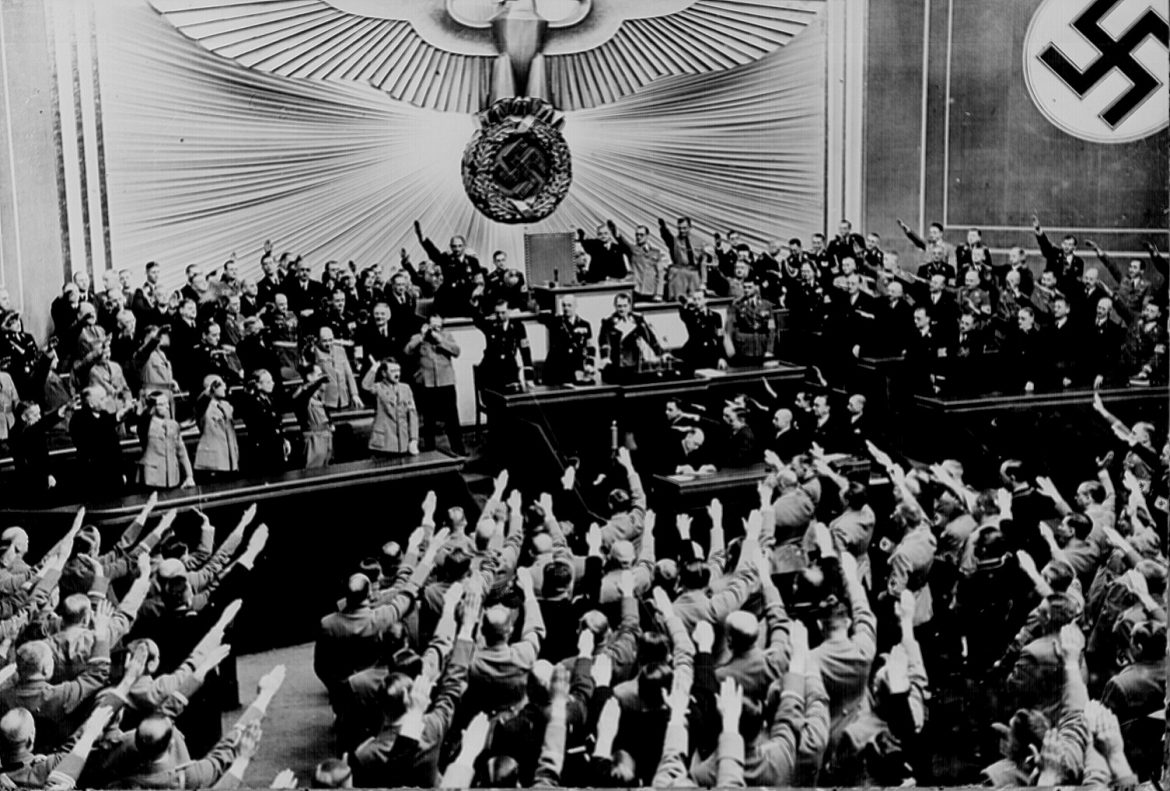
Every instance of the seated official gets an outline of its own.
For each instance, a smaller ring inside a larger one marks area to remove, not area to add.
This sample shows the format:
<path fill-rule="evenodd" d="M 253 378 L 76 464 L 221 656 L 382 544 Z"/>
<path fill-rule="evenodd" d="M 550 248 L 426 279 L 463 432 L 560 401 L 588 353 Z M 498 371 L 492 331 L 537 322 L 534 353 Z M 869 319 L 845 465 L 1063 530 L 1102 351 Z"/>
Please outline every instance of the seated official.
<path fill-rule="evenodd" d="M 658 455 L 660 459 L 658 467 L 666 475 L 682 474 L 696 474 L 702 472 L 714 472 L 713 458 L 706 446 L 706 434 L 701 428 L 693 427 L 680 434 L 668 439 Z"/>
<path fill-rule="evenodd" d="M 785 407 L 775 411 L 772 420 L 772 434 L 765 443 L 765 447 L 773 452 L 785 463 L 789 463 L 794 456 L 808 451 L 808 442 L 804 435 L 795 427 L 793 411 Z"/>
<path fill-rule="evenodd" d="M 642 314 L 633 312 L 632 299 L 628 293 L 620 293 L 613 298 L 614 313 L 602 321 L 599 337 L 600 365 L 603 378 L 608 382 L 624 381 L 636 375 L 646 365 L 670 358 L 650 324 Z"/>
<path fill-rule="evenodd" d="M 722 468 L 740 468 L 750 466 L 756 463 L 759 457 L 759 451 L 754 434 L 746 419 L 746 415 L 744 411 L 735 406 L 727 406 L 723 412 L 723 420 L 729 431 L 722 455 Z"/>

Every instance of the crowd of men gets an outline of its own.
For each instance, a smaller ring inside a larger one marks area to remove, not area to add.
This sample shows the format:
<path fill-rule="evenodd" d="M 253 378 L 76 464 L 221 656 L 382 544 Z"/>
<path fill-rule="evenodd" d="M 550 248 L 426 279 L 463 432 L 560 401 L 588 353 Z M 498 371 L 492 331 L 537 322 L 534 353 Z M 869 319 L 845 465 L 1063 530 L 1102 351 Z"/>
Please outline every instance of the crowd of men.
<path fill-rule="evenodd" d="M 900 461 L 863 437 L 857 440 L 889 486 L 845 476 L 817 440 L 830 417 L 825 406 L 780 405 L 774 436 L 764 443 L 757 501 L 742 521 L 714 499 L 703 514 L 676 512 L 674 502 L 659 503 L 674 524 L 655 517 L 639 472 L 660 461 L 653 449 L 621 450 L 596 490 L 597 509 L 583 508 L 574 492 L 597 471 L 569 467 L 551 495 L 501 473 L 477 521 L 455 507 L 441 514 L 433 492 L 423 501 L 420 525 L 406 541 L 385 543 L 348 576 L 338 610 L 322 619 L 313 665 L 334 710 L 335 757 L 318 766 L 314 783 L 324 786 L 516 787 L 694 787 L 935 784 L 1132 786 L 1161 776 L 1165 719 L 1168 442 L 1148 423 L 1125 425 L 1096 402 L 1111 442 L 1085 450 L 1089 476 L 1068 494 L 1017 459 L 1002 460 L 999 485 L 975 489 L 953 458 L 928 466 Z M 674 442 L 693 433 L 695 419 L 671 401 L 665 415 Z"/>
<path fill-rule="evenodd" d="M 1164 426 L 1121 422 L 1097 395 L 1093 406 L 1114 443 L 1085 443 L 1084 476 L 1071 497 L 1023 461 L 1003 458 L 996 486 L 973 485 L 953 458 L 925 468 L 886 450 L 857 393 L 839 415 L 827 395 L 803 391 L 794 400 L 734 398 L 713 418 L 670 400 L 661 430 L 640 430 L 610 469 L 580 471 L 569 469 L 551 496 L 502 474 L 477 520 L 426 497 L 418 530 L 379 547 L 344 581 L 337 612 L 323 619 L 313 662 L 334 713 L 335 758 L 318 765 L 312 786 L 787 786 L 976 782 L 998 785 L 1133 784 L 1159 776 L 1164 730 L 1169 447 Z M 550 330 L 549 356 L 538 370 L 516 312 L 531 309 L 523 277 L 500 251 L 487 272 L 458 236 L 442 251 L 415 226 L 428 263 L 415 265 L 404 251 L 393 274 L 329 261 L 319 281 L 309 263 L 266 247 L 258 280 L 244 279 L 231 259 L 212 277 L 190 265 L 184 288 L 165 295 L 156 263 L 136 288 L 129 273 L 111 273 L 98 294 L 80 272 L 53 305 L 53 337 L 44 345 L 24 333 L 6 294 L 0 292 L 0 426 L 29 489 L 52 489 L 47 437 L 65 421 L 97 491 L 129 485 L 120 468 L 122 426 L 138 422 L 141 483 L 155 488 L 188 485 L 197 477 L 329 463 L 334 415 L 367 402 L 376 409 L 371 450 L 414 454 L 443 427 L 453 448 L 460 442 L 451 360 L 459 354 L 443 319 L 465 314 L 486 334 L 480 384 L 616 381 L 650 360 L 674 357 L 695 369 L 757 364 L 777 357 L 776 310 L 786 309 L 794 345 L 808 349 L 828 379 L 847 381 L 851 362 L 864 355 L 903 357 L 920 392 L 985 390 L 987 369 L 1006 371 L 1000 387 L 1014 391 L 1165 382 L 1167 268 L 1156 248 L 1123 271 L 1098 250 L 1118 287 L 1108 290 L 1068 236 L 1055 248 L 1035 222 L 1045 268 L 1036 276 L 1019 247 L 997 264 L 974 230 L 955 248 L 934 225 L 925 240 L 901 226 L 922 256 L 914 273 L 850 227 L 755 253 L 731 233 L 703 243 L 686 218 L 635 229 L 632 245 L 608 222 L 576 242 L 581 279 L 634 283 L 595 333 L 569 299 L 539 318 Z M 110 551 L 83 519 L 35 565 L 27 560 L 28 536 L 17 527 L 0 533 L 0 623 L 10 665 L 0 672 L 0 775 L 20 787 L 198 787 L 238 785 L 259 738 L 257 722 L 283 676 L 276 670 L 237 729 L 221 738 L 217 718 L 232 690 L 224 635 L 239 605 L 233 604 L 268 537 L 263 525 L 248 534 L 252 511 L 218 548 L 206 519 L 188 541 L 175 537 L 171 512 L 147 532 L 154 500 Z M 690 473 L 763 463 L 768 467 L 744 520 L 714 499 L 703 515 L 651 509 L 640 472 Z M 677 301 L 689 335 L 683 348 L 666 349 L 638 304 Z M 887 483 L 847 477 L 837 454 L 869 456 Z M 201 429 L 199 451 L 189 460 L 179 422 L 193 416 Z M 301 422 L 303 447 L 292 450 L 281 426 L 286 410 Z M 709 296 L 732 298 L 726 319 L 708 305 Z M 233 436 L 237 414 L 247 427 L 246 439 Z M 962 717 L 947 707 L 959 689 Z"/>
<path fill-rule="evenodd" d="M 333 416 L 340 410 L 373 406 L 380 429 L 402 441 L 371 443 L 372 452 L 418 452 L 445 439 L 456 452 L 463 451 L 453 362 L 462 352 L 443 324 L 448 317 L 471 317 L 485 334 L 486 350 L 475 371 L 477 388 L 624 380 L 661 363 L 690 369 L 756 365 L 778 358 L 816 364 L 831 384 L 852 388 L 854 365 L 859 357 L 902 358 L 907 389 L 928 394 L 1020 393 L 1064 388 L 1164 384 L 1167 372 L 1167 263 L 1151 242 L 1148 261 L 1131 260 L 1125 270 L 1090 240 L 1100 266 L 1087 265 L 1072 235 L 1055 246 L 1034 218 L 1043 271 L 1033 269 L 1019 246 L 997 262 L 976 228 L 956 247 L 935 223 L 924 240 L 900 220 L 899 225 L 920 254 L 916 267 L 904 267 L 875 232 L 862 237 L 844 220 L 833 238 L 815 233 L 807 250 L 798 238 L 754 252 L 734 231 L 703 241 L 684 216 L 672 228 L 659 219 L 657 239 L 647 225 L 636 228 L 631 242 L 612 221 L 577 233 L 579 276 L 585 282 L 630 283 L 631 290 L 614 298 L 614 313 L 595 327 L 578 315 L 572 296 L 536 316 L 549 330 L 548 358 L 539 367 L 532 357 L 525 323 L 516 314 L 532 309 L 527 283 L 502 250 L 494 252 L 489 270 L 457 235 L 443 251 L 415 225 L 427 261 L 416 265 L 404 248 L 394 270 L 329 260 L 318 280 L 310 262 L 265 245 L 258 278 L 243 277 L 234 256 L 210 276 L 196 263 L 186 266 L 186 284 L 169 294 L 160 287 L 161 265 L 150 262 L 138 287 L 128 270 L 107 272 L 100 292 L 80 270 L 52 306 L 53 330 L 46 344 L 27 334 L 8 294 L 0 289 L 0 440 L 16 458 L 29 491 L 46 491 L 57 482 L 47 464 L 46 439 L 67 429 L 84 462 L 121 472 L 119 440 L 137 431 L 143 452 L 134 473 L 118 472 L 123 482 L 168 488 L 247 472 L 270 475 L 292 466 L 322 466 L 332 459 Z M 688 337 L 679 349 L 666 348 L 641 303 L 676 303 Z M 181 438 L 184 423 L 192 419 L 200 426 L 200 447 L 191 459 Z M 303 433 L 296 447 L 283 436 L 282 415 L 295 413 Z M 708 302 L 713 296 L 732 299 L 722 316 Z M 238 442 L 233 427 L 242 419 L 248 440 Z M 776 320 L 783 309 L 787 323 L 781 343 Z M 1101 266 L 1117 286 L 1104 285 Z"/>
<path fill-rule="evenodd" d="M 101 531 L 85 522 L 85 509 L 79 511 L 70 530 L 39 559 L 30 553 L 30 536 L 16 525 L 0 532 L 0 662 L 0 784 L 7 788 L 238 788 L 261 740 L 261 719 L 284 680 L 286 669 L 278 665 L 260 679 L 258 691 L 234 726 L 223 734 L 221 713 L 240 707 L 229 638 L 249 577 L 269 536 L 263 523 L 250 530 L 256 509 L 250 506 L 230 534 L 217 545 L 216 530 L 205 517 L 177 529 L 174 509 L 155 518 L 156 498 L 151 498 L 113 546 L 103 548 Z"/>

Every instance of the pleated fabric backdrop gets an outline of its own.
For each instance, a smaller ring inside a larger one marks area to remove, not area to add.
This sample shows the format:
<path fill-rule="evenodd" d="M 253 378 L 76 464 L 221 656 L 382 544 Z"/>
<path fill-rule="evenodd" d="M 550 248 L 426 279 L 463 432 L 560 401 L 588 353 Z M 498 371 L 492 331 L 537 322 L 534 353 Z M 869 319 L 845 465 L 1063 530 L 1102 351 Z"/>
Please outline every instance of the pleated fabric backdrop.
<path fill-rule="evenodd" d="M 368 264 L 397 262 L 400 247 L 422 258 L 410 224 L 417 219 L 441 247 L 452 233 L 461 233 L 482 257 L 499 248 L 521 261 L 524 233 L 591 228 L 610 217 L 630 236 L 636 223 L 653 224 L 658 216 L 690 215 L 703 236 L 733 227 L 756 245 L 822 228 L 825 163 L 825 26 L 819 17 L 786 46 L 755 63 L 712 75 L 670 77 L 608 105 L 567 113 L 564 133 L 573 153 L 574 182 L 568 197 L 552 217 L 531 226 L 504 226 L 478 215 L 465 196 L 460 177 L 460 156 L 475 127 L 471 115 L 419 109 L 363 85 L 293 79 L 252 71 L 209 53 L 181 35 L 142 0 L 101 0 L 97 5 L 97 40 L 113 265 L 138 272 L 148 259 L 164 264 L 164 285 L 179 285 L 185 264 L 218 267 L 232 251 L 238 253 L 244 274 L 256 273 L 264 239 L 272 239 L 276 250 L 298 253 L 317 266 L 330 259 Z"/>

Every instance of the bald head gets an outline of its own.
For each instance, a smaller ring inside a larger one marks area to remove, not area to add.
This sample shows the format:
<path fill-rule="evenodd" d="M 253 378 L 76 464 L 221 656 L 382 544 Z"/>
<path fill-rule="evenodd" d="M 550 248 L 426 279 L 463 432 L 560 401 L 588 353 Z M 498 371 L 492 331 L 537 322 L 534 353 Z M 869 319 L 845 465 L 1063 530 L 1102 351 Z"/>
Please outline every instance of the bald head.
<path fill-rule="evenodd" d="M 497 645 L 506 642 L 511 630 L 511 611 L 503 605 L 496 605 L 485 610 L 482 631 L 485 642 L 490 646 Z"/>
<path fill-rule="evenodd" d="M 173 733 L 173 727 L 170 718 L 159 716 L 151 716 L 141 722 L 135 732 L 135 745 L 140 756 L 151 761 L 163 754 L 170 744 Z"/>
<path fill-rule="evenodd" d="M 0 535 L 0 551 L 6 551 L 10 549 L 18 556 L 22 556 L 27 552 L 29 544 L 29 538 L 27 533 L 23 528 L 17 527 L 11 527 L 4 530 Z"/>
<path fill-rule="evenodd" d="M 759 621 L 753 614 L 740 610 L 730 614 L 725 623 L 725 633 L 727 637 L 729 647 L 733 653 L 742 653 L 754 646 L 759 634 Z"/>
<path fill-rule="evenodd" d="M 17 670 L 21 681 L 36 680 L 47 680 L 52 677 L 55 667 L 51 649 L 47 642 L 38 640 L 26 643 L 17 650 Z"/>
<path fill-rule="evenodd" d="M 67 596 L 61 604 L 60 608 L 63 626 L 84 626 L 88 621 L 91 610 L 89 599 L 86 594 L 77 593 Z"/>
<path fill-rule="evenodd" d="M 369 579 L 365 574 L 355 573 L 349 577 L 345 595 L 347 606 L 351 608 L 359 607 L 367 602 L 370 594 L 371 584 Z"/>
<path fill-rule="evenodd" d="M 26 708 L 18 707 L 8 711 L 0 719 L 0 737 L 3 741 L 2 747 L 5 753 L 9 754 L 24 749 L 30 749 L 35 740 L 35 723 L 32 715 Z"/>

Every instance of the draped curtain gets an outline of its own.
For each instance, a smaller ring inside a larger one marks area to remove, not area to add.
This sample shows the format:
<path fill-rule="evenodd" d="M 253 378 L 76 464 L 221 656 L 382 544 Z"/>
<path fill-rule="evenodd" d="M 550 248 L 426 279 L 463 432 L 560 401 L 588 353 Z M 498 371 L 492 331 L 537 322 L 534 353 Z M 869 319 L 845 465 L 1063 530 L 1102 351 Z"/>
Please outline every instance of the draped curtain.
<path fill-rule="evenodd" d="M 179 285 L 187 263 L 215 268 L 235 251 L 246 275 L 256 273 L 263 241 L 271 239 L 277 252 L 292 251 L 317 266 L 332 258 L 364 265 L 394 263 L 403 247 L 418 261 L 422 255 L 411 228 L 415 219 L 442 248 L 450 234 L 463 234 L 482 258 L 499 248 L 521 261 L 524 234 L 585 228 L 590 234 L 599 221 L 612 218 L 631 239 L 633 225 L 689 214 L 704 238 L 714 230 L 736 229 L 757 247 L 774 238 L 802 237 L 823 226 L 826 32 L 819 18 L 786 46 L 752 64 L 714 74 L 668 78 L 610 104 L 566 114 L 565 136 L 573 153 L 574 186 L 553 216 L 529 226 L 504 226 L 477 214 L 462 191 L 460 157 L 475 128 L 473 116 L 422 109 L 393 100 L 369 86 L 286 78 L 253 71 L 209 53 L 183 37 L 142 0 L 97 1 L 97 41 L 113 264 L 139 272 L 148 259 L 163 263 L 164 285 Z"/>

